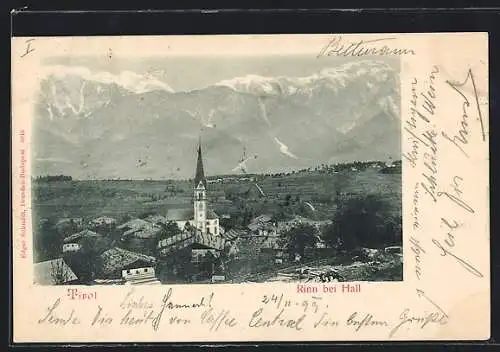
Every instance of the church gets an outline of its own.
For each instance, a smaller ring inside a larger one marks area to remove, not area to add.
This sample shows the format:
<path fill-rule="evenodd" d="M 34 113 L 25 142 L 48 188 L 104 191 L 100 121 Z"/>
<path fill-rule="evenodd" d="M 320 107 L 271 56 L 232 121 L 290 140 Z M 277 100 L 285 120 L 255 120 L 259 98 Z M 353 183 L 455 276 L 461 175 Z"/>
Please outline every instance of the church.
<path fill-rule="evenodd" d="M 169 221 L 174 221 L 182 231 L 188 224 L 194 227 L 203 235 L 207 234 L 216 236 L 220 235 L 219 217 L 215 212 L 208 208 L 207 199 L 207 183 L 204 172 L 201 144 L 199 142 L 198 150 L 196 170 L 194 181 L 194 187 L 193 191 L 194 195 L 193 202 L 193 207 L 180 209 L 170 209 L 167 211 L 166 218 Z"/>

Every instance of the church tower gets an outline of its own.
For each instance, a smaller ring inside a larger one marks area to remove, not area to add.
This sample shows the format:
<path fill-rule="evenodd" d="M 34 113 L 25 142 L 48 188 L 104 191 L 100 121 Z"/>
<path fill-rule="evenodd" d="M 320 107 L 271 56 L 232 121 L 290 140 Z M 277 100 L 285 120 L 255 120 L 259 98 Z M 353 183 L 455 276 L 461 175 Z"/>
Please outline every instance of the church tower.
<path fill-rule="evenodd" d="M 195 227 L 200 230 L 202 234 L 206 233 L 207 210 L 207 206 L 206 193 L 207 185 L 204 173 L 201 146 L 201 141 L 198 147 L 198 151 L 196 171 L 194 182 L 194 217 Z"/>

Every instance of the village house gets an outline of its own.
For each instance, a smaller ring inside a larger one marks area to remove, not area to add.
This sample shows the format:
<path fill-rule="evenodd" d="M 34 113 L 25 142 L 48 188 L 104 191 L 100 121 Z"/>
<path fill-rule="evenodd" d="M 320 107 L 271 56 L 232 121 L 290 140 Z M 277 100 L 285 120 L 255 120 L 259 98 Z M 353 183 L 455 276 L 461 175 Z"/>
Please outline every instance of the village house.
<path fill-rule="evenodd" d="M 36 263 L 34 265 L 34 283 L 38 285 L 53 285 L 70 284 L 74 284 L 78 282 L 78 278 L 72 270 L 66 263 L 63 258 L 59 258 L 51 260 Z"/>
<path fill-rule="evenodd" d="M 169 209 L 167 213 L 166 218 L 167 222 L 172 221 L 176 223 L 180 230 L 185 230 L 187 224 L 194 226 L 197 222 L 199 225 L 198 230 L 201 226 L 201 222 L 199 220 L 195 220 L 195 212 L 193 208 L 179 208 L 175 209 Z M 219 223 L 219 219 L 216 213 L 209 208 L 204 216 L 206 220 L 205 226 L 206 232 L 211 233 L 218 236 L 221 232 L 221 227 Z"/>
<path fill-rule="evenodd" d="M 300 216 L 295 216 L 293 219 L 285 221 L 281 221 L 277 222 L 278 232 L 283 233 L 301 224 L 306 224 L 314 227 L 318 229 L 319 229 L 323 226 L 325 226 L 330 224 L 333 222 L 330 220 L 314 220 Z"/>
<path fill-rule="evenodd" d="M 63 253 L 72 252 L 76 252 L 80 250 L 81 250 L 82 247 L 81 244 L 77 243 L 64 243 L 62 247 L 62 251 Z"/>
<path fill-rule="evenodd" d="M 87 239 L 88 240 L 95 240 L 102 236 L 91 230 L 86 229 L 68 236 L 64 238 L 63 242 L 62 251 L 64 253 L 73 252 L 77 252 L 82 249 L 82 241 Z"/>
<path fill-rule="evenodd" d="M 152 214 L 143 219 L 146 221 L 152 223 L 152 224 L 161 226 L 162 225 L 166 225 L 168 221 L 164 216 L 157 214 Z"/>
<path fill-rule="evenodd" d="M 186 231 L 181 233 L 158 241 L 157 249 L 159 250 L 161 255 L 167 255 L 173 252 L 187 247 L 193 244 L 195 239 L 194 233 Z"/>
<path fill-rule="evenodd" d="M 191 254 L 191 261 L 194 263 L 198 263 L 203 256 L 210 254 L 215 258 L 220 258 L 220 252 L 226 248 L 226 244 L 230 242 L 225 236 L 225 234 L 219 235 L 215 235 L 208 233 L 203 233 L 198 229 L 193 228 L 188 230 L 184 230 L 182 233 L 159 240 L 157 247 L 158 252 L 163 256 L 167 256 L 179 250 L 189 247 Z"/>
<path fill-rule="evenodd" d="M 63 241 L 65 243 L 74 243 L 79 241 L 84 238 L 97 238 L 101 236 L 101 235 L 93 231 L 86 229 L 65 237 Z"/>
<path fill-rule="evenodd" d="M 136 218 L 129 221 L 117 227 L 117 229 L 124 230 L 122 234 L 122 238 L 126 238 L 133 237 L 143 239 L 153 239 L 162 231 L 162 227 L 158 225 L 145 220 Z"/>
<path fill-rule="evenodd" d="M 150 267 L 146 267 L 144 268 L 128 269 L 122 270 L 122 277 L 125 281 L 125 285 L 132 285 L 149 284 L 147 285 L 156 284 L 162 284 L 157 278 L 155 273 L 155 269 Z"/>
<path fill-rule="evenodd" d="M 218 178 L 216 179 L 209 179 L 208 178 L 207 183 L 212 184 L 222 183 L 223 181 L 223 179 L 222 178 Z"/>
<path fill-rule="evenodd" d="M 248 236 L 249 232 L 247 229 L 236 228 L 232 228 L 234 229 L 231 229 L 222 234 L 222 238 L 223 238 L 227 241 L 232 241 L 237 238 L 240 237 L 244 236 Z"/>
<path fill-rule="evenodd" d="M 89 226 L 93 228 L 106 227 L 112 228 L 112 227 L 116 225 L 117 221 L 117 220 L 111 217 L 106 216 L 102 216 L 96 218 L 89 221 Z"/>
<path fill-rule="evenodd" d="M 117 225 L 117 229 L 123 230 L 138 229 L 150 228 L 153 227 L 153 224 L 149 222 L 142 219 L 136 218 L 128 221 L 118 226 Z"/>
<path fill-rule="evenodd" d="M 271 216 L 264 214 L 254 218 L 251 222 L 247 227 L 252 233 L 254 235 L 262 237 L 273 236 L 278 236 L 276 224 L 272 220 Z"/>
<path fill-rule="evenodd" d="M 385 167 L 390 168 L 396 167 L 395 166 L 395 165 L 391 157 L 388 158 L 390 159 L 385 162 Z"/>
<path fill-rule="evenodd" d="M 156 262 L 156 258 L 154 257 L 126 250 L 118 247 L 114 247 L 102 253 L 100 257 L 101 263 L 101 272 L 103 277 L 99 279 L 123 279 L 127 281 L 144 278 L 144 276 L 149 277 L 150 273 L 154 273 Z"/>
<path fill-rule="evenodd" d="M 66 233 L 70 231 L 79 230 L 80 230 L 84 228 L 84 222 L 83 218 L 61 218 L 56 222 L 55 227 L 59 233 Z"/>
<path fill-rule="evenodd" d="M 68 224 L 73 224 L 80 227 L 83 226 L 84 222 L 83 218 L 79 217 L 74 217 L 76 218 L 62 218 L 57 221 L 56 226 L 60 226 Z"/>

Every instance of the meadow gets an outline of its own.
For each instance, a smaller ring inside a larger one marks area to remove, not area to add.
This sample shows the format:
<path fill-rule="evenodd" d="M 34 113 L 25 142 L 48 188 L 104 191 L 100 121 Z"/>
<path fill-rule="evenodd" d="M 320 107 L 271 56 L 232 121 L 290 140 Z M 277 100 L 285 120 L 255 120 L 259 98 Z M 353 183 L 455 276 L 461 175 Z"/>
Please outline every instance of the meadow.
<path fill-rule="evenodd" d="M 346 170 L 333 173 L 317 171 L 312 171 L 273 175 L 253 175 L 242 177 L 212 177 L 220 182 L 209 183 L 207 194 L 210 206 L 219 216 L 226 214 L 234 216 L 244 210 L 250 210 L 253 216 L 265 213 L 287 215 L 297 214 L 318 220 L 331 219 L 336 210 L 339 198 L 346 198 L 369 194 L 373 194 L 387 201 L 391 206 L 391 213 L 401 216 L 401 192 L 402 182 L 400 173 L 386 174 L 375 168 L 367 168 L 363 170 Z M 62 181 L 33 181 L 32 186 L 32 201 L 33 217 L 35 222 L 43 218 L 53 221 L 68 217 L 79 217 L 88 220 L 100 216 L 110 216 L 119 220 L 131 217 L 142 217 L 150 213 L 165 214 L 169 208 L 192 207 L 192 180 L 64 180 Z"/>

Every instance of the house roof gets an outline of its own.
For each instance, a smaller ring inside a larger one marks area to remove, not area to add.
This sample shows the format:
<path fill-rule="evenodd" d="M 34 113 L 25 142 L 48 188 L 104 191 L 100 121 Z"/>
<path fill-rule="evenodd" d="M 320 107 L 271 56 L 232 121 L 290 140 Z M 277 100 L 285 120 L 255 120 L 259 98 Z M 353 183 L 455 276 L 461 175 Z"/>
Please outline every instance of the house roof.
<path fill-rule="evenodd" d="M 143 220 L 145 220 L 149 222 L 156 223 L 164 223 L 168 220 L 163 216 L 158 214 L 153 214 L 155 215 L 150 215 Z"/>
<path fill-rule="evenodd" d="M 231 230 L 227 231 L 223 234 L 220 236 L 230 241 L 247 233 L 248 232 L 242 229 L 229 229 Z"/>
<path fill-rule="evenodd" d="M 139 261 L 149 263 L 147 264 L 154 265 L 156 262 L 156 258 L 154 257 L 135 252 L 133 252 L 117 247 L 115 247 L 108 250 L 101 254 L 102 266 L 102 270 L 104 274 L 109 274 L 122 269 L 134 263 Z"/>
<path fill-rule="evenodd" d="M 194 243 L 203 245 L 207 247 L 216 249 L 221 250 L 224 248 L 225 243 L 225 239 L 220 236 L 216 236 L 211 234 L 202 234 L 198 232 L 195 237 L 194 242 Z"/>
<path fill-rule="evenodd" d="M 65 283 L 77 280 L 78 278 L 68 265 L 66 263 L 63 258 L 57 258 L 57 259 L 45 261 L 43 262 L 35 263 L 34 268 L 34 280 L 35 284 L 44 285 L 55 285 L 59 283 Z M 60 272 L 60 277 L 62 280 L 62 282 L 57 282 L 57 272 Z"/>
<path fill-rule="evenodd" d="M 62 218 L 57 221 L 55 226 L 59 227 L 61 226 L 65 226 L 69 224 L 80 224 L 83 222 L 83 218 Z"/>
<path fill-rule="evenodd" d="M 142 228 L 151 226 L 153 225 L 149 222 L 141 219 L 135 218 L 137 219 L 133 219 L 117 227 L 118 229 L 122 229 L 127 227 L 132 228 Z"/>
<path fill-rule="evenodd" d="M 181 242 L 185 241 L 189 244 L 193 243 L 194 239 L 194 234 L 190 232 L 182 232 L 182 233 L 163 239 L 158 242 L 158 248 L 168 247 Z"/>
<path fill-rule="evenodd" d="M 126 231 L 122 234 L 122 237 L 126 237 L 130 235 L 135 233 L 136 232 L 140 231 L 140 229 L 138 228 L 132 228 Z"/>
<path fill-rule="evenodd" d="M 250 230 L 254 231 L 260 228 L 264 228 L 264 227 L 268 226 L 272 219 L 271 216 L 267 215 L 260 215 L 252 220 L 250 224 L 247 226 Z"/>
<path fill-rule="evenodd" d="M 148 229 L 143 229 L 139 230 L 134 233 L 134 237 L 139 238 L 145 239 L 150 238 L 154 238 L 160 233 L 161 229 L 162 228 L 156 227 Z"/>
<path fill-rule="evenodd" d="M 253 222 L 268 222 L 272 220 L 272 217 L 269 215 L 263 214 L 253 219 Z"/>
<path fill-rule="evenodd" d="M 116 222 L 116 219 L 113 218 L 108 216 L 102 216 L 95 218 L 90 221 L 93 222 L 102 222 L 111 223 Z"/>
<path fill-rule="evenodd" d="M 93 231 L 86 229 L 79 232 L 66 237 L 67 238 L 64 238 L 63 242 L 66 243 L 77 241 L 83 238 L 94 237 L 99 237 L 100 235 Z"/>

